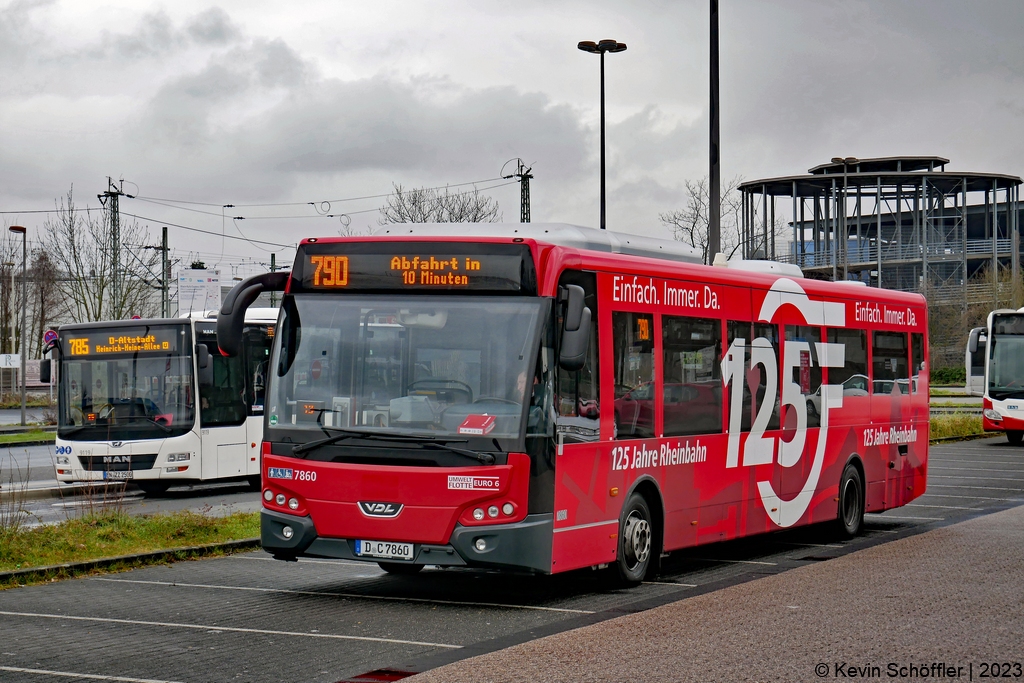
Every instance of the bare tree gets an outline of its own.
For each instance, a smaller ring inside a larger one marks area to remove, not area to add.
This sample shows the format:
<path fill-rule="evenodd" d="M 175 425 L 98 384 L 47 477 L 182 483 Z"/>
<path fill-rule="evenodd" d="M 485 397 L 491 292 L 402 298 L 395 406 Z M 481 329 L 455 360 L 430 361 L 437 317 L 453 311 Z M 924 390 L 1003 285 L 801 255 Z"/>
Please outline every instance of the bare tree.
<path fill-rule="evenodd" d="M 95 216 L 88 210 L 82 211 L 74 206 L 73 187 L 57 206 L 56 218 L 49 218 L 45 224 L 47 247 L 62 274 L 61 286 L 69 316 L 75 322 L 124 319 L 135 313 L 144 317 L 155 314 L 157 307 L 152 287 L 145 279 L 147 270 L 151 271 L 157 260 L 157 253 L 141 248 L 148 233 L 136 222 L 120 223 L 120 284 L 117 300 L 113 296 L 113 252 L 105 215 Z"/>
<path fill-rule="evenodd" d="M 453 192 L 446 187 L 443 192 L 430 188 L 423 188 L 406 190 L 400 185 L 394 184 L 394 193 L 387 198 L 387 202 L 380 210 L 379 224 L 408 223 L 500 222 L 502 217 L 497 201 L 485 195 L 481 195 L 475 187 L 471 191 Z"/>
<path fill-rule="evenodd" d="M 709 265 L 715 256 L 708 253 L 709 235 L 709 213 L 710 201 L 708 176 L 696 181 L 684 180 L 687 198 L 686 208 L 660 214 L 659 218 L 673 233 L 674 237 L 700 251 L 704 262 Z M 742 196 L 738 188 L 742 182 L 742 177 L 738 176 L 731 180 L 721 189 L 720 204 L 721 228 L 721 250 L 727 258 L 733 257 L 742 245 L 741 217 L 742 207 Z M 750 253 L 768 253 L 763 234 L 758 233 L 752 236 L 755 241 L 750 247 Z M 776 220 L 774 230 L 777 242 L 784 235 L 785 221 Z"/>
<path fill-rule="evenodd" d="M 5 221 L 0 240 L 0 301 L 0 353 L 17 353 L 20 349 L 20 313 L 22 306 L 21 265 L 21 236 L 16 237 L 8 229 L 9 223 Z"/>
<path fill-rule="evenodd" d="M 52 321 L 58 319 L 62 311 L 62 301 L 56 265 L 46 249 L 36 249 L 32 255 L 31 269 L 29 273 L 29 333 L 26 346 L 31 358 L 41 357 L 43 344 L 42 337 Z"/>

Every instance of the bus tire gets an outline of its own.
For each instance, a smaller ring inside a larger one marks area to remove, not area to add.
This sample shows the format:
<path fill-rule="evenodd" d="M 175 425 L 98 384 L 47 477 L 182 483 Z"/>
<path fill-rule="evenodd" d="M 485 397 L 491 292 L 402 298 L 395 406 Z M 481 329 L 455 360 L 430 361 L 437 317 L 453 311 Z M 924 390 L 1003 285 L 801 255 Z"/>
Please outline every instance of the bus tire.
<path fill-rule="evenodd" d="M 165 482 L 155 481 L 135 481 L 136 485 L 148 496 L 156 495 L 160 495 L 166 492 L 169 488 L 169 484 Z"/>
<path fill-rule="evenodd" d="M 418 573 L 423 569 L 424 565 L 418 564 L 409 564 L 393 562 L 378 562 L 378 566 L 387 573 L 397 575 L 413 575 Z"/>
<path fill-rule="evenodd" d="M 1024 431 L 1016 430 L 1007 430 L 1006 433 L 1007 439 L 1010 445 L 1016 446 L 1020 446 L 1024 440 Z"/>
<path fill-rule="evenodd" d="M 252 475 L 248 476 L 246 480 L 250 491 L 261 491 L 261 475 Z"/>
<path fill-rule="evenodd" d="M 624 586 L 637 586 L 642 582 L 651 564 L 651 560 L 654 549 L 654 531 L 650 509 L 645 497 L 635 492 L 626 503 L 621 518 L 616 562 L 614 576 L 618 584 Z"/>
<path fill-rule="evenodd" d="M 844 539 L 850 539 L 860 534 L 863 528 L 864 512 L 864 490 L 863 479 L 858 468 L 852 463 L 848 463 L 845 468 L 839 486 L 839 501 L 836 524 L 840 536 Z"/>

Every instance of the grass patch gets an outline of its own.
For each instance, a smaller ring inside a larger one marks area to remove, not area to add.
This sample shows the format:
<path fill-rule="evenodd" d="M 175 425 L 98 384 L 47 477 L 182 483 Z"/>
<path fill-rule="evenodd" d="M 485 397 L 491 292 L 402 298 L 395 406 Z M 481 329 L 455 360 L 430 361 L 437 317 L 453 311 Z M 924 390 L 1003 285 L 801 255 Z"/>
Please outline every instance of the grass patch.
<path fill-rule="evenodd" d="M 148 516 L 129 515 L 120 510 L 68 520 L 54 525 L 8 531 L 0 530 L 0 571 L 6 571 L 99 559 L 118 556 L 257 537 L 260 530 L 259 513 L 236 513 L 222 518 L 186 511 Z"/>
<path fill-rule="evenodd" d="M 0 398 L 0 409 L 20 409 L 21 403 L 20 392 L 4 393 Z M 28 393 L 26 397 L 26 407 L 31 407 L 35 408 L 44 407 L 48 407 L 52 405 L 47 394 Z"/>
<path fill-rule="evenodd" d="M 965 437 L 983 434 L 982 419 L 981 415 L 962 413 L 952 413 L 946 415 L 932 416 L 930 420 L 930 439 L 954 437 Z"/>
<path fill-rule="evenodd" d="M 28 442 L 45 441 L 55 441 L 56 432 L 39 430 L 32 430 L 24 433 L 6 434 L 0 434 L 0 444 L 15 444 Z"/>

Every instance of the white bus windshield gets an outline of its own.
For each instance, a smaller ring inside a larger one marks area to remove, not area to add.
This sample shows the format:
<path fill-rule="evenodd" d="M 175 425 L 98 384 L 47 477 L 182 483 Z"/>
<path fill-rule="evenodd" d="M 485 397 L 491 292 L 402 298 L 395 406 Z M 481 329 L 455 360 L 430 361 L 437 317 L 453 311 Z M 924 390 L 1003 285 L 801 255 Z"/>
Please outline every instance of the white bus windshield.
<path fill-rule="evenodd" d="M 992 334 L 989 341 L 990 360 L 988 389 L 989 397 L 996 400 L 1024 397 L 1024 316 L 1014 315 L 1012 316 L 995 316 L 992 323 Z"/>
<path fill-rule="evenodd" d="M 162 325 L 79 329 L 61 331 L 62 356 L 59 375 L 58 432 L 62 438 L 95 440 L 157 438 L 184 433 L 194 425 L 194 398 L 191 344 L 187 325 Z"/>
<path fill-rule="evenodd" d="M 533 389 L 535 349 L 545 300 L 519 297 L 386 297 L 316 294 L 295 296 L 286 300 L 274 365 L 277 374 L 268 403 L 268 428 L 309 429 L 311 439 L 322 436 L 321 428 L 347 428 L 392 433 L 497 439 L 520 437 L 528 386 Z"/>

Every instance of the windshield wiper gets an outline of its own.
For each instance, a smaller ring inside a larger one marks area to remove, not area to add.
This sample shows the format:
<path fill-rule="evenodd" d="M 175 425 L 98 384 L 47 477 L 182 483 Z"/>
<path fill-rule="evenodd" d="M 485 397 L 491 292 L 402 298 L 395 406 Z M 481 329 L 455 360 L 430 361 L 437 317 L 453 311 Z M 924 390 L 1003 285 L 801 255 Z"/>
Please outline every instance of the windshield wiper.
<path fill-rule="evenodd" d="M 426 435 L 402 434 L 390 434 L 329 427 L 321 427 L 325 431 L 329 430 L 340 432 L 323 439 L 295 446 L 292 450 L 294 455 L 301 455 L 317 449 L 323 446 L 334 444 L 347 439 L 356 438 L 371 440 L 398 442 L 417 443 L 442 449 L 473 459 L 483 464 L 491 465 L 495 462 L 494 456 L 488 453 L 482 453 L 449 445 L 451 442 L 464 443 L 467 439 L 458 439 L 440 438 Z"/>

